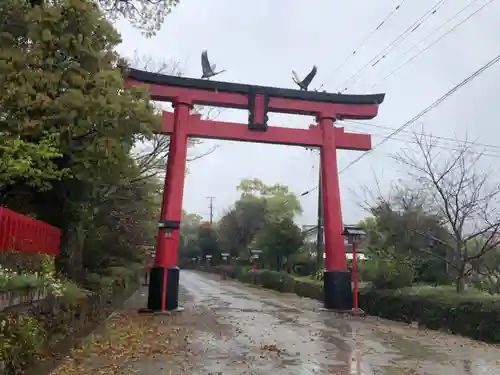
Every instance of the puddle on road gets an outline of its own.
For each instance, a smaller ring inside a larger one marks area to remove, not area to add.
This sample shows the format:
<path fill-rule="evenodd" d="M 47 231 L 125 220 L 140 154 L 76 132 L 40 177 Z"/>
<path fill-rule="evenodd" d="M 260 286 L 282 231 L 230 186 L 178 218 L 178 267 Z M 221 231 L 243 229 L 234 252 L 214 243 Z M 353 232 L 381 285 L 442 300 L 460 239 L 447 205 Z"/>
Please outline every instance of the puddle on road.
<path fill-rule="evenodd" d="M 248 287 L 229 281 L 219 282 L 191 272 L 182 272 L 181 283 L 198 305 L 207 309 L 207 317 L 204 330 L 199 332 L 194 344 L 200 351 L 200 361 L 192 374 L 220 373 L 225 374 L 284 374 L 395 375 L 500 375 L 500 350 L 492 346 L 433 331 L 419 331 L 404 325 L 371 318 L 346 318 L 327 312 L 316 312 L 319 306 L 318 302 L 289 295 L 280 295 L 275 292 Z M 274 345 L 280 349 L 279 353 L 262 350 L 263 345 Z M 224 337 L 216 333 L 224 326 Z"/>

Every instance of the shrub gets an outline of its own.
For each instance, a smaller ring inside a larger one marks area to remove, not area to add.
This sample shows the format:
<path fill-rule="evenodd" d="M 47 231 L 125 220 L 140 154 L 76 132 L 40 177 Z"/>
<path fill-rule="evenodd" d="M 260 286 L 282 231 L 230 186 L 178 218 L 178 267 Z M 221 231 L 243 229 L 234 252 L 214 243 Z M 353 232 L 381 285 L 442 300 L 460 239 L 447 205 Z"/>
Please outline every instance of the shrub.
<path fill-rule="evenodd" d="M 22 370 L 34 364 L 37 356 L 40 352 L 43 342 L 46 337 L 42 325 L 35 318 L 27 316 L 19 316 L 8 314 L 0 314 L 0 360 L 3 364 L 5 374 L 20 374 Z"/>
<path fill-rule="evenodd" d="M 90 290 L 93 291 L 100 289 L 102 276 L 96 273 L 88 273 L 85 277 L 84 282 L 84 286 Z"/>
<path fill-rule="evenodd" d="M 308 276 L 314 273 L 314 272 L 316 268 L 316 264 L 314 260 L 301 260 L 303 261 L 298 261 L 294 263 L 293 262 L 292 268 L 293 272 L 299 276 Z"/>
<path fill-rule="evenodd" d="M 294 292 L 299 296 L 318 300 L 323 302 L 324 298 L 323 284 L 318 282 L 301 280 L 302 281 L 296 281 L 295 288 Z"/>
<path fill-rule="evenodd" d="M 411 286 L 413 283 L 415 272 L 412 263 L 405 259 L 395 259 L 386 257 L 388 258 L 376 258 L 372 259 L 368 262 L 363 262 L 362 267 L 360 267 L 361 273 L 361 279 L 372 283 L 375 288 L 380 289 L 394 289 Z"/>
<path fill-rule="evenodd" d="M 226 274 L 227 277 L 238 279 L 245 276 L 244 275 L 253 268 L 247 265 L 242 266 L 238 265 L 231 265 L 227 264 L 225 265 L 219 265 L 208 268 L 195 268 L 197 267 L 187 268 L 188 269 L 196 269 L 200 271 L 208 272 L 213 273 L 220 275 Z M 248 281 L 251 282 L 250 278 Z"/>
<path fill-rule="evenodd" d="M 274 289 L 283 292 L 293 293 L 295 285 L 295 279 L 290 274 L 283 272 L 279 272 L 267 270 L 258 270 L 254 273 L 253 271 L 247 271 L 250 278 L 255 277 L 255 283 L 269 289 Z"/>
<path fill-rule="evenodd" d="M 40 272 L 34 272 L 28 271 L 22 272 L 0 267 L 0 291 L 26 290 L 44 288 L 51 294 L 58 297 L 63 297 L 70 299 L 80 298 L 84 293 L 76 284 L 71 281 L 61 278 L 56 278 L 54 258 L 46 255 L 39 257 L 40 263 Z"/>
<path fill-rule="evenodd" d="M 75 283 L 69 280 L 61 280 L 62 292 L 62 298 L 67 304 L 71 305 L 75 305 L 89 294 L 81 288 Z"/>
<path fill-rule="evenodd" d="M 28 273 L 20 274 L 9 269 L 3 268 L 0 265 L 0 291 L 7 291 L 28 289 L 35 288 L 41 288 L 44 284 L 43 279 L 39 275 L 35 274 Z"/>
<path fill-rule="evenodd" d="M 462 295 L 450 290 L 437 287 L 433 292 L 427 293 L 419 292 L 417 286 L 416 291 L 412 288 L 394 291 L 390 290 L 362 290 L 359 297 L 360 307 L 370 314 L 397 321 L 410 322 L 415 321 L 422 325 L 431 329 L 445 329 L 455 334 L 459 334 L 479 340 L 490 342 L 500 342 L 500 332 L 497 328 L 500 324 L 500 300 L 482 295 Z"/>
<path fill-rule="evenodd" d="M 137 272 L 130 268 L 126 267 L 118 266 L 114 266 L 116 267 L 111 267 L 109 268 L 107 273 L 111 278 L 117 282 L 121 283 L 124 286 L 128 283 L 132 281 L 135 277 L 137 277 L 138 272 Z"/>
<path fill-rule="evenodd" d="M 22 374 L 25 369 L 35 363 L 41 352 L 53 351 L 54 345 L 62 340 L 62 349 L 66 350 L 76 343 L 75 339 L 79 332 L 87 333 L 92 328 L 107 314 L 111 312 L 116 302 L 120 302 L 127 298 L 137 289 L 138 281 L 138 274 L 131 270 L 138 268 L 131 265 L 131 268 L 107 270 L 108 277 L 90 273 L 86 277 L 86 285 L 93 285 L 94 293 L 86 293 L 75 284 L 66 280 L 61 281 L 63 293 L 59 296 L 53 296 L 42 303 L 32 307 L 27 316 L 18 316 L 6 314 L 0 314 L 0 367 L 3 361 L 4 368 L 2 373 L 13 374 Z M 68 340 L 69 344 L 63 340 Z"/>

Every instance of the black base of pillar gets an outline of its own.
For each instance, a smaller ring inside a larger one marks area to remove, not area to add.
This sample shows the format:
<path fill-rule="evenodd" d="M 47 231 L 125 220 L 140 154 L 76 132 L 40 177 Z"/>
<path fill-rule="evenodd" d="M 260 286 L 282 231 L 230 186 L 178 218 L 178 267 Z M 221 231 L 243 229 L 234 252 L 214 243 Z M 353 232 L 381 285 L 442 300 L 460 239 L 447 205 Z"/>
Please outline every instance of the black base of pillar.
<path fill-rule="evenodd" d="M 150 271 L 148 295 L 147 308 L 138 310 L 141 313 L 163 313 L 167 311 L 182 311 L 178 303 L 179 281 L 179 267 L 169 267 L 167 270 L 163 267 L 152 267 Z M 164 284 L 165 272 L 167 272 L 167 277 L 166 288 L 164 288 Z M 165 298 L 165 310 L 163 310 L 162 305 L 163 295 Z"/>
<path fill-rule="evenodd" d="M 151 267 L 150 271 L 149 282 L 148 294 L 147 309 L 151 311 L 162 311 L 162 301 L 164 292 L 164 283 L 165 271 L 166 271 L 164 267 Z"/>
<path fill-rule="evenodd" d="M 167 275 L 166 298 L 166 310 L 170 311 L 174 311 L 178 309 L 179 305 L 179 279 L 180 271 L 179 267 L 169 267 L 167 270 Z"/>
<path fill-rule="evenodd" d="M 351 275 L 350 271 L 324 271 L 324 307 L 329 310 L 334 310 L 345 311 L 352 310 L 353 306 L 353 296 L 351 282 Z"/>

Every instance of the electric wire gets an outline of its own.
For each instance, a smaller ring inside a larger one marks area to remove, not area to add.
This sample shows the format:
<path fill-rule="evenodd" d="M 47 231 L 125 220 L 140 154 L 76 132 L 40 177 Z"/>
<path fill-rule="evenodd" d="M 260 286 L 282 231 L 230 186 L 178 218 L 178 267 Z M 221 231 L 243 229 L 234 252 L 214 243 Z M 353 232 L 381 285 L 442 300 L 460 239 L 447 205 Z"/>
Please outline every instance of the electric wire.
<path fill-rule="evenodd" d="M 439 31 L 457 17 L 477 2 L 480 0 L 472 0 L 472 1 L 462 8 L 438 27 L 434 29 L 423 38 L 416 43 L 408 50 L 402 55 L 398 59 L 402 59 L 409 55 L 415 48 L 424 42 Z"/>
<path fill-rule="evenodd" d="M 460 145 L 456 145 L 438 144 L 434 144 L 433 147 L 439 148 L 444 150 L 455 151 L 461 151 Z M 485 152 L 481 151 L 469 150 L 470 153 L 478 155 L 482 155 L 495 158 L 500 158 L 500 153 L 493 153 Z M 411 144 L 418 144 L 415 140 L 411 138 L 400 138 L 393 137 L 389 140 L 396 141 Z M 373 133 L 369 133 L 373 137 L 377 137 L 383 138 L 387 136 L 387 134 Z M 466 142 L 462 145 L 468 145 Z M 417 133 L 419 135 L 423 135 L 418 133 Z"/>
<path fill-rule="evenodd" d="M 461 88 L 465 86 L 483 73 L 491 67 L 500 61 L 500 53 L 491 60 L 455 86 L 431 104 L 401 126 L 393 131 L 370 150 L 362 154 L 342 168 L 338 173 L 341 174 L 367 156 L 370 155 L 382 145 L 409 126 L 428 113 L 439 106 L 443 102 L 455 93 Z M 318 185 L 314 188 L 309 190 L 302 194 L 303 195 L 307 194 L 317 189 Z"/>
<path fill-rule="evenodd" d="M 366 68 L 370 66 L 372 67 L 376 66 L 379 62 L 387 56 L 390 51 L 402 42 L 422 25 L 426 21 L 438 11 L 448 0 L 440 0 L 429 9 L 418 19 L 411 25 L 400 34 L 381 51 L 376 55 L 364 65 L 352 74 L 347 80 L 343 82 L 341 86 L 345 88 L 340 92 L 345 92 L 348 88 L 347 86 L 349 82 L 354 83 L 360 78 L 362 77 Z"/>
<path fill-rule="evenodd" d="M 359 52 L 374 35 L 378 31 L 384 26 L 387 22 L 400 8 L 406 0 L 401 0 L 399 4 L 379 23 L 377 27 L 376 27 L 370 32 L 367 35 L 360 43 L 344 60 L 324 81 L 319 87 L 318 91 L 323 88 L 325 84 L 327 84 L 330 80 L 334 78 L 339 71 Z"/>
<path fill-rule="evenodd" d="M 460 89 L 472 81 L 492 66 L 500 61 L 500 54 L 499 54 L 468 77 L 455 86 L 442 96 L 416 115 L 411 119 L 406 122 L 401 126 L 392 132 L 380 142 L 376 145 L 370 150 L 356 158 L 340 171 L 339 173 L 343 172 L 356 163 L 360 160 L 374 152 L 376 149 L 409 126 L 416 121 L 437 107 L 443 102 Z"/>
<path fill-rule="evenodd" d="M 494 158 L 500 158 L 500 153 L 498 154 L 481 151 L 468 150 L 471 154 L 484 156 Z M 409 144 L 417 144 L 415 140 L 410 138 L 399 138 L 394 136 L 390 138 L 390 141 L 395 141 L 404 143 Z M 462 150 L 458 147 L 454 147 L 449 145 L 435 144 L 432 146 L 444 150 L 453 151 L 458 151 Z M 387 137 L 387 134 L 371 133 L 370 132 L 370 136 L 383 138 Z M 318 189 L 318 186 L 314 187 L 314 188 L 307 190 L 300 195 L 303 196 L 308 194 Z M 438 138 L 448 139 L 454 141 L 458 143 L 461 141 L 450 138 L 444 137 L 439 137 L 432 135 L 426 134 L 432 136 L 432 138 Z M 477 143 L 464 141 L 463 145 L 482 145 L 481 143 Z M 484 145 L 493 148 L 500 148 L 500 146 L 488 145 Z M 352 129 L 362 132 L 364 129 Z M 393 128 L 384 127 L 389 129 L 396 130 Z M 422 135 L 421 132 L 417 134 Z"/>
<path fill-rule="evenodd" d="M 381 83 L 395 74 L 418 57 L 428 50 L 445 37 L 450 34 L 477 14 L 487 6 L 491 4 L 494 0 L 490 0 L 484 4 L 479 8 L 449 30 L 433 42 L 400 65 L 395 69 L 385 76 L 378 82 L 371 87 L 372 89 L 377 86 Z M 425 39 L 431 35 L 428 35 Z M 422 41 L 417 44 L 419 44 L 424 41 Z"/>
<path fill-rule="evenodd" d="M 500 150 L 500 146 L 473 141 L 463 140 L 458 139 L 449 137 L 439 136 L 424 133 L 424 135 L 428 135 L 435 139 L 440 140 L 457 143 L 458 144 L 466 144 L 468 145 L 482 147 L 496 149 Z M 393 131 L 397 128 L 371 123 L 366 123 L 361 121 L 353 120 L 343 120 L 343 123 L 349 123 L 382 129 Z M 401 133 L 415 134 L 416 132 L 407 131 L 403 130 Z M 418 134 L 422 134 L 422 132 L 418 132 Z"/>

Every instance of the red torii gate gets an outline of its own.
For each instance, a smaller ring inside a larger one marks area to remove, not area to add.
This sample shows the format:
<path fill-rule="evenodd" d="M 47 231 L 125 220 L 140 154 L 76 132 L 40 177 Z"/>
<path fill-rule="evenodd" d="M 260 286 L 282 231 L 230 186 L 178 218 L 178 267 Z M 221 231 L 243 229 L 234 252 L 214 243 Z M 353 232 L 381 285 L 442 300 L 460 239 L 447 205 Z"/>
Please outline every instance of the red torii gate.
<path fill-rule="evenodd" d="M 161 133 L 170 134 L 171 138 L 157 243 L 155 263 L 151 271 L 147 311 L 178 310 L 178 294 L 179 272 L 177 265 L 179 236 L 187 152 L 187 141 L 189 136 L 195 137 L 313 147 L 319 147 L 322 176 L 325 245 L 324 304 L 327 309 L 350 310 L 352 306 L 351 277 L 346 265 L 338 174 L 336 149 L 359 150 L 371 150 L 371 135 L 344 132 L 344 128 L 334 128 L 335 119 L 373 119 L 377 114 L 379 105 L 384 101 L 384 94 L 368 95 L 347 95 L 304 91 L 177 77 L 129 69 L 126 78 L 126 87 L 147 86 L 152 100 L 173 103 L 174 113 L 164 112 Z M 194 104 L 249 110 L 249 125 L 226 122 L 202 120 L 200 116 L 189 114 Z M 314 115 L 319 125 L 313 125 L 308 129 L 303 129 L 267 126 L 267 112 Z"/>

